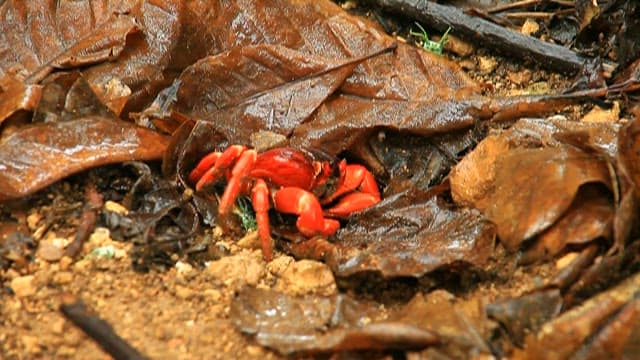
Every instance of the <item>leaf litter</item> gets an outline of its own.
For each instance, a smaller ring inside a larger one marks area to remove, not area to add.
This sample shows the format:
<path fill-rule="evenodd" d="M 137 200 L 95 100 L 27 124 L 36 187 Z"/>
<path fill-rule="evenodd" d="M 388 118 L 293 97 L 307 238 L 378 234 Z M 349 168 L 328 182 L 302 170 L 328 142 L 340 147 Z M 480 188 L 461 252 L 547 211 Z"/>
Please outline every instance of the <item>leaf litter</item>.
<path fill-rule="evenodd" d="M 176 1 L 160 4 L 142 1 L 62 3 L 57 7 L 34 1 L 6 1 L 0 7 L 6 34 L 0 59 L 0 122 L 0 200 L 5 202 L 1 250 L 4 280 L 18 297 L 10 309 L 24 299 L 44 300 L 47 280 L 28 275 L 33 241 L 23 226 L 28 220 L 26 204 L 85 172 L 107 199 L 126 205 L 124 213 L 103 209 L 99 225 L 109 227 L 113 238 L 133 241 L 130 257 L 140 270 L 159 269 L 174 271 L 177 259 L 191 259 L 196 264 L 239 257 L 259 270 L 261 262 L 213 232 L 200 232 L 201 223 L 215 225 L 217 202 L 212 194 L 192 193 L 185 176 L 201 155 L 236 143 L 251 144 L 258 132 L 274 134 L 274 141 L 364 163 L 382 183 L 383 201 L 377 206 L 349 217 L 335 239 L 302 239 L 292 234 L 287 219 L 278 219 L 274 232 L 284 253 L 324 261 L 341 283 L 357 275 L 381 285 L 417 281 L 428 285 L 395 306 L 400 315 L 359 302 L 347 285 L 337 296 L 279 294 L 267 289 L 282 274 L 274 269 L 259 273 L 262 288 L 236 288 L 237 298 L 219 292 L 231 283 L 216 275 L 209 305 L 226 296 L 232 307 L 213 316 L 230 316 L 238 329 L 280 354 L 309 354 L 370 349 L 420 351 L 420 356 L 468 357 L 472 354 L 581 356 L 608 351 L 631 354 L 637 305 L 632 290 L 637 260 L 634 255 L 637 211 L 636 120 L 589 122 L 533 118 L 604 93 L 596 80 L 572 94 L 491 98 L 454 63 L 389 36 L 371 21 L 350 15 L 328 1 L 300 5 L 266 2 L 226 4 Z M 532 282 L 528 289 L 490 295 L 495 305 L 486 296 L 473 297 L 475 287 L 484 280 L 513 278 L 521 265 L 534 263 L 551 269 L 543 284 Z M 106 164 L 163 159 L 162 170 L 133 162 L 134 176 L 107 183 L 97 175 Z M 635 91 L 638 79 L 631 70 L 616 80 L 613 93 Z M 75 268 L 123 269 L 108 259 L 83 259 Z M 184 300 L 194 296 L 183 279 L 171 284 L 172 294 Z M 49 351 L 25 334 L 21 348 L 40 355 Z M 568 335 L 583 324 L 572 321 L 575 312 L 591 323 L 580 338 Z M 581 35 L 597 22 L 599 14 L 582 15 Z M 550 296 L 558 306 L 540 315 L 539 304 Z M 517 307 L 517 313 L 500 314 L 500 303 Z M 548 261 L 576 256 L 553 270 Z M 325 313 L 319 323 L 307 322 L 310 313 Z M 565 346 L 552 348 L 540 330 Z M 345 303 L 358 319 L 342 319 Z M 621 289 L 605 286 L 628 276 Z M 445 274 L 459 274 L 458 283 L 447 283 Z M 84 254 L 104 245 L 88 241 Z M 587 299 L 599 292 L 600 310 Z M 506 329 L 505 333 L 486 317 L 485 310 Z M 52 283 L 66 285 L 65 276 L 55 275 Z M 18 284 L 37 289 L 18 292 Z M 58 41 L 48 42 L 46 34 L 54 34 Z M 33 17 L 40 12 L 52 15 L 44 18 Z M 440 286 L 454 293 L 431 289 Z"/>

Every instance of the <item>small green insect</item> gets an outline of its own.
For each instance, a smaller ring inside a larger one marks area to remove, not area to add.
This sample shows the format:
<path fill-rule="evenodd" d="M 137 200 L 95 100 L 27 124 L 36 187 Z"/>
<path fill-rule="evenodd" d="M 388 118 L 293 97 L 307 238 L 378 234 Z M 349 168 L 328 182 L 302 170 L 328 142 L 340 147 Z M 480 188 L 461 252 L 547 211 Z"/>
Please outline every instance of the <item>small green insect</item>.
<path fill-rule="evenodd" d="M 410 31 L 410 34 L 419 38 L 418 43 L 424 50 L 440 55 L 442 55 L 444 46 L 447 41 L 448 37 L 451 27 L 448 28 L 442 36 L 440 40 L 436 42 L 429 39 L 429 37 L 426 31 L 420 24 L 416 22 L 416 24 L 420 30 L 420 32 Z"/>
<path fill-rule="evenodd" d="M 249 200 L 243 197 L 238 197 L 236 204 L 233 211 L 235 214 L 239 216 L 243 229 L 247 232 L 257 229 L 257 225 L 254 211 Z"/>

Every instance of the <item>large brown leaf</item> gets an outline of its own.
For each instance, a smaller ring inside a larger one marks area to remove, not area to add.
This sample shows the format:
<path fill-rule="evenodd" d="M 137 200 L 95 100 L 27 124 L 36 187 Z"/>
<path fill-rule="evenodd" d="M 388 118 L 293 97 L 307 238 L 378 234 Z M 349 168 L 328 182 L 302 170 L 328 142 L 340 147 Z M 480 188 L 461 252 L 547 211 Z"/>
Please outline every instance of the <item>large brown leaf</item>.
<path fill-rule="evenodd" d="M 543 255 L 547 249 L 552 255 L 558 253 L 568 243 L 582 243 L 600 236 L 609 237 L 614 209 L 607 192 L 586 192 L 578 199 L 576 195 L 581 187 L 588 183 L 600 184 L 603 189 L 611 188 L 611 176 L 606 158 L 610 154 L 616 154 L 616 127 L 603 124 L 571 124 L 567 122 L 540 122 L 524 120 L 518 122 L 508 131 L 485 138 L 476 149 L 461 161 L 452 172 L 450 179 L 453 198 L 459 203 L 473 206 L 481 210 L 485 216 L 496 224 L 499 238 L 508 249 L 515 250 L 525 241 L 544 232 L 557 222 L 558 228 L 547 232 L 534 250 L 535 255 L 532 259 Z M 579 142 L 587 151 L 579 150 L 562 142 Z M 573 202 L 572 214 L 566 214 Z M 571 229 L 578 225 L 579 232 Z M 598 226 L 593 226 L 596 219 Z M 563 236 L 570 234 L 570 238 Z"/>
<path fill-rule="evenodd" d="M 48 123 L 24 127 L 0 140 L 0 201 L 28 195 L 66 176 L 95 166 L 132 160 L 151 160 L 161 158 L 168 140 L 156 132 L 125 122 L 103 117 L 86 117 L 64 122 Z"/>
<path fill-rule="evenodd" d="M 385 277 L 406 276 L 418 277 L 442 267 L 458 263 L 466 263 L 480 268 L 484 266 L 493 252 L 495 233 L 494 227 L 475 210 L 450 208 L 438 201 L 438 197 L 428 193 L 415 190 L 410 190 L 388 197 L 376 207 L 354 216 L 346 227 L 339 232 L 335 250 L 327 257 L 327 261 L 337 275 L 346 276 L 361 272 L 377 272 Z"/>
<path fill-rule="evenodd" d="M 341 59 L 325 58 L 292 50 L 281 46 L 267 45 L 258 45 L 237 48 L 215 56 L 208 57 L 187 68 L 180 77 L 181 87 L 178 96 L 177 110 L 197 118 L 205 118 L 234 143 L 248 143 L 251 135 L 260 130 L 267 130 L 289 136 L 293 129 L 307 119 L 344 81 L 363 58 L 351 58 Z M 390 41 L 385 47 L 381 45 L 372 49 L 372 53 L 366 56 L 374 56 L 389 49 L 392 44 Z"/>

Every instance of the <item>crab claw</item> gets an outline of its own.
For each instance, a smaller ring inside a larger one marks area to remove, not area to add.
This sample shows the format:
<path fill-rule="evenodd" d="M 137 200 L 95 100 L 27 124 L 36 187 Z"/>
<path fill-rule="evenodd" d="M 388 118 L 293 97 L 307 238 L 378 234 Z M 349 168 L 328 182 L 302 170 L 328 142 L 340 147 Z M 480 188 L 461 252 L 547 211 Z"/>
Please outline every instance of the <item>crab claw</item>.
<path fill-rule="evenodd" d="M 310 237 L 321 234 L 325 236 L 333 235 L 340 227 L 339 221 L 332 219 L 328 219 L 324 217 L 323 210 L 318 199 L 311 192 L 295 187 L 284 187 L 277 191 L 274 196 L 274 207 L 280 212 L 299 215 L 295 225 L 301 233 L 306 237 Z"/>
<path fill-rule="evenodd" d="M 347 165 L 344 160 L 339 163 L 340 177 L 338 185 L 334 193 L 332 194 L 323 201 L 324 204 L 330 204 L 340 197 L 340 200 L 334 206 L 327 210 L 327 213 L 334 216 L 345 216 L 349 214 L 372 206 L 380 202 L 380 194 L 377 183 L 374 176 L 364 166 L 351 164 Z"/>

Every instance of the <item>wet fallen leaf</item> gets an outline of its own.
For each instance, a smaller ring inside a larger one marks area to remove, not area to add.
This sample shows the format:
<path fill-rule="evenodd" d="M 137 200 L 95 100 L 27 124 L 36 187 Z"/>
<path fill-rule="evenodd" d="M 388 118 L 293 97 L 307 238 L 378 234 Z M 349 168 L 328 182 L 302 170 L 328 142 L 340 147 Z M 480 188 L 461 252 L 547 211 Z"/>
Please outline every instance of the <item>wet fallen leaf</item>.
<path fill-rule="evenodd" d="M 126 37 L 137 30 L 138 25 L 135 18 L 127 14 L 127 10 L 131 8 L 133 1 L 105 5 L 101 3 L 88 1 L 55 3 L 51 2 L 10 0 L 3 3 L 0 9 L 0 33 L 5 34 L 0 45 L 3 49 L 12 49 L 11 53 L 5 51 L 0 59 L 0 68 L 5 73 L 12 73 L 20 76 L 26 83 L 33 84 L 38 82 L 54 69 L 76 67 L 97 63 L 117 57 L 124 48 Z M 90 12 L 92 16 L 82 16 Z"/>
<path fill-rule="evenodd" d="M 124 122 L 102 117 L 87 117 L 65 122 L 38 124 L 22 128 L 0 140 L 0 200 L 16 198 L 30 194 L 66 176 L 95 166 L 132 160 L 152 160 L 161 158 L 168 140 L 158 133 Z"/>
<path fill-rule="evenodd" d="M 610 240 L 612 236 L 614 205 L 607 191 L 597 187 L 588 185 L 579 189 L 572 204 L 555 224 L 540 235 L 535 243 L 525 251 L 520 263 L 527 263 L 546 258 L 552 258 L 559 254 L 569 244 L 583 244 L 599 238 Z"/>
<path fill-rule="evenodd" d="M 228 52 L 201 60 L 184 71 L 180 78 L 181 84 L 178 94 L 177 110 L 196 118 L 206 117 L 214 122 L 217 131 L 224 133 L 232 143 L 249 143 L 251 135 L 259 130 L 265 130 L 289 136 L 293 129 L 307 119 L 320 105 L 331 94 L 339 87 L 363 58 L 357 57 L 343 60 L 319 57 L 274 45 L 258 45 L 233 49 Z M 372 47 L 370 57 L 391 47 L 390 42 L 384 47 L 382 43 L 378 49 Z"/>
<path fill-rule="evenodd" d="M 259 344 L 272 348 L 283 354 L 289 355 L 314 354 L 348 350 L 395 349 L 418 349 L 438 343 L 438 337 L 434 333 L 411 324 L 397 321 L 384 321 L 384 315 L 376 307 L 366 303 L 360 303 L 344 295 L 328 297 L 296 297 L 269 290 L 244 288 L 232 304 L 230 314 L 237 328 L 242 332 L 253 335 Z"/>
<path fill-rule="evenodd" d="M 386 198 L 378 206 L 354 216 L 344 229 L 340 231 L 336 245 L 338 251 L 333 252 L 326 259 L 338 276 L 347 276 L 361 272 L 379 272 L 383 277 L 414 276 L 418 277 L 441 267 L 458 263 L 464 263 L 481 268 L 493 252 L 495 230 L 493 226 L 474 210 L 451 208 L 439 201 L 437 196 L 416 190 L 410 190 Z"/>

